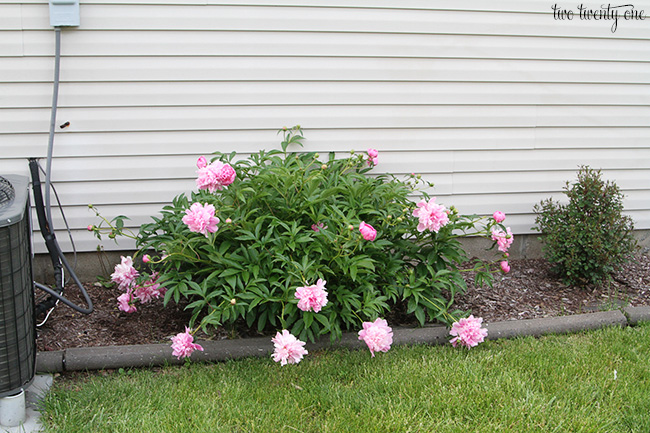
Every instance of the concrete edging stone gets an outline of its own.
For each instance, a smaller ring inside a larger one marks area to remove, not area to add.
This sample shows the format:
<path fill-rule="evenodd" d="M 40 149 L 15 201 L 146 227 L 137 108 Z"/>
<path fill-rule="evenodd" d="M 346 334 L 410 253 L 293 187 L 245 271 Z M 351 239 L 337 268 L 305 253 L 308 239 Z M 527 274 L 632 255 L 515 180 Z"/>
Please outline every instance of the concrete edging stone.
<path fill-rule="evenodd" d="M 627 307 L 623 310 L 628 320 L 628 323 L 633 326 L 637 324 L 642 321 L 650 321 L 650 306 L 641 306 L 637 307 Z"/>
<path fill-rule="evenodd" d="M 70 371 L 141 367 L 180 364 L 185 363 L 172 355 L 170 344 L 147 344 L 144 345 L 87 347 L 37 353 L 36 371 L 49 373 Z M 537 336 L 578 332 L 585 330 L 593 330 L 609 326 L 620 326 L 635 325 L 642 321 L 650 321 L 650 307 L 627 307 L 622 312 L 618 310 L 538 319 L 516 320 L 487 323 L 488 339 L 513 338 L 519 336 Z M 212 341 L 199 341 L 205 351 L 194 352 L 190 358 L 194 361 L 220 361 L 250 357 L 268 357 L 273 350 L 273 345 L 269 337 L 258 338 Z M 448 329 L 440 325 L 433 325 L 420 328 L 393 328 L 393 345 L 429 344 L 434 345 L 448 343 L 450 338 Z M 306 348 L 311 351 L 331 347 L 343 347 L 351 349 L 359 349 L 366 348 L 355 333 L 345 333 L 340 340 L 332 343 L 327 339 L 307 344 Z"/>

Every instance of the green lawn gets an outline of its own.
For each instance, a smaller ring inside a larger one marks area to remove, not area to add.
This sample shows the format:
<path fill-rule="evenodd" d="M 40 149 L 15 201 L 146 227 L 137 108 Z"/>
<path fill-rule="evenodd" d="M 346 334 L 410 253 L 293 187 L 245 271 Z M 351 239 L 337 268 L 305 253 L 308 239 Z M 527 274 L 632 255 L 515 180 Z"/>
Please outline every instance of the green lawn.
<path fill-rule="evenodd" d="M 45 403 L 44 421 L 49 432 L 193 432 L 582 432 L 650 432 L 650 324 L 633 328 L 610 328 L 582 334 L 486 342 L 471 350 L 450 347 L 396 347 L 371 359 L 369 352 L 340 350 L 311 353 L 299 364 L 282 367 L 268 359 L 251 359 L 215 364 L 120 372 L 73 380 L 57 380 Z"/>

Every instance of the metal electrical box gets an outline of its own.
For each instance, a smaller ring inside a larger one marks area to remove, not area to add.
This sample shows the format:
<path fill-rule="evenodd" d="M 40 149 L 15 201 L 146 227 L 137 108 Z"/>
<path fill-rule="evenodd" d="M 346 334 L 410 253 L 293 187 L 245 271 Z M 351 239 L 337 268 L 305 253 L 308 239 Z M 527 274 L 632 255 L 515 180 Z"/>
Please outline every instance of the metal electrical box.
<path fill-rule="evenodd" d="M 54 27 L 69 26 L 80 26 L 80 13 L 79 0 L 49 0 L 50 21 L 50 25 Z"/>

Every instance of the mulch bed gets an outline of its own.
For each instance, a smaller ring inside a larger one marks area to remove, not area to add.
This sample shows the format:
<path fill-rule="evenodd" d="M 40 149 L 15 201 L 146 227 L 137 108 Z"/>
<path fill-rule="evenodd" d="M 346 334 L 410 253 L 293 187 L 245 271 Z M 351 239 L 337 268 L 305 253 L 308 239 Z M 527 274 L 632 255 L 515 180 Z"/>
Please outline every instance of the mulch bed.
<path fill-rule="evenodd" d="M 511 273 L 497 275 L 493 287 L 474 287 L 472 272 L 463 273 L 469 285 L 468 292 L 455 298 L 455 308 L 462 310 L 471 310 L 474 315 L 483 318 L 485 322 L 525 319 L 584 313 L 614 308 L 620 305 L 650 305 L 650 256 L 639 254 L 635 259 L 616 274 L 610 284 L 599 287 L 576 288 L 564 285 L 560 279 L 552 274 L 550 264 L 542 259 L 511 260 Z M 46 323 L 38 329 L 37 348 L 41 351 L 60 350 L 77 347 L 162 343 L 169 343 L 172 336 L 183 331 L 191 315 L 182 306 L 171 303 L 164 308 L 161 299 L 144 305 L 137 304 L 138 312 L 127 314 L 118 310 L 116 298 L 121 294 L 119 289 L 105 287 L 97 283 L 84 284 L 94 304 L 95 310 L 91 315 L 83 315 L 61 304 L 55 309 Z M 213 335 L 197 334 L 198 338 L 222 339 L 232 337 L 247 337 L 260 335 L 250 331 L 218 329 Z M 71 286 L 66 289 L 66 297 L 83 306 L 78 287 Z M 404 316 L 397 311 L 388 318 L 399 318 Z"/>

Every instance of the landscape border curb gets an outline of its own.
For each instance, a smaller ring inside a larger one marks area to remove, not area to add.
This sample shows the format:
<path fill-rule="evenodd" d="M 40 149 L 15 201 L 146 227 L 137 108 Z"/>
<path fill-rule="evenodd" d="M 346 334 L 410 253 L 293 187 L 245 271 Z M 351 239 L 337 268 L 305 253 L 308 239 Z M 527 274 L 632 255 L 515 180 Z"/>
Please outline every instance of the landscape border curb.
<path fill-rule="evenodd" d="M 37 352 L 36 371 L 40 373 L 58 373 L 66 371 L 76 371 L 159 366 L 164 365 L 183 364 L 185 360 L 179 360 L 173 356 L 169 344 L 156 344 L 71 348 L 66 350 Z M 562 334 L 598 329 L 610 326 L 633 326 L 643 321 L 650 321 L 650 307 L 627 307 L 622 310 L 615 310 L 583 314 L 535 319 L 502 321 L 487 323 L 488 334 L 487 338 L 491 340 L 524 336 L 540 336 L 550 334 Z M 201 362 L 211 362 L 252 357 L 268 357 L 273 350 L 273 345 L 269 337 L 213 341 L 198 341 L 205 350 L 192 353 L 191 360 Z M 408 345 L 423 344 L 436 345 L 448 343 L 450 336 L 447 328 L 439 324 L 420 328 L 401 328 L 397 327 L 393 329 L 393 345 Z M 332 343 L 328 340 L 320 340 L 315 343 L 307 343 L 306 348 L 311 351 L 326 348 L 344 347 L 351 349 L 361 349 L 366 348 L 355 333 L 345 333 L 340 340 Z"/>

